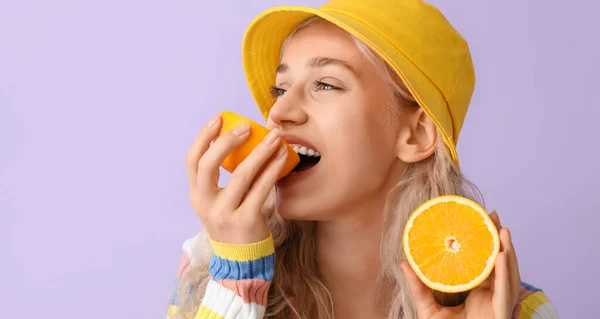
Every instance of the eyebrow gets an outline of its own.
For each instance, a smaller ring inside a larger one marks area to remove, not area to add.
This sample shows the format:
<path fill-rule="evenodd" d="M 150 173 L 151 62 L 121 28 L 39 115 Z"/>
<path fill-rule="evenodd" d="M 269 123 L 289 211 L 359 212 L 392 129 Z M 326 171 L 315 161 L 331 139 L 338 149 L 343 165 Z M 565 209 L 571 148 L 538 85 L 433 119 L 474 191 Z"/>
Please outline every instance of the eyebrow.
<path fill-rule="evenodd" d="M 320 68 L 324 67 L 328 65 L 338 65 L 342 67 L 347 69 L 356 75 L 357 73 L 355 69 L 351 65 L 345 61 L 338 59 L 327 57 L 318 56 L 312 58 L 308 60 L 305 66 L 307 68 Z M 285 73 L 290 67 L 285 63 L 281 63 L 277 68 L 276 73 Z"/>

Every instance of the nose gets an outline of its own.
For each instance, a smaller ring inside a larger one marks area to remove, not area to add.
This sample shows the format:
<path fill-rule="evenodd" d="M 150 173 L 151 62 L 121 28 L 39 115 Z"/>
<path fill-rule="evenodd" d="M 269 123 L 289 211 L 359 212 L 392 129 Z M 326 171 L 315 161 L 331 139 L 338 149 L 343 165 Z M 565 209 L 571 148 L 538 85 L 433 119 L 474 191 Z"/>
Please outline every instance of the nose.
<path fill-rule="evenodd" d="M 277 100 L 272 107 L 269 113 L 269 122 L 270 126 L 276 126 L 281 127 L 285 126 L 300 125 L 307 121 L 307 114 L 302 106 L 300 99 L 297 99 L 292 96 L 291 92 L 288 91 Z"/>

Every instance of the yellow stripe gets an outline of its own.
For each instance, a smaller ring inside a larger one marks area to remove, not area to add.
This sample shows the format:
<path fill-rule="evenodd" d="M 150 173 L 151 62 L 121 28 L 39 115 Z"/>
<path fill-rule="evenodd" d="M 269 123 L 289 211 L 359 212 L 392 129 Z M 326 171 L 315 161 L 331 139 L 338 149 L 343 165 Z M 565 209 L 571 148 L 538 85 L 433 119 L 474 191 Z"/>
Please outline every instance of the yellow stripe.
<path fill-rule="evenodd" d="M 167 314 L 166 318 L 169 319 L 177 312 L 178 308 L 177 306 L 173 305 L 169 305 L 168 308 Z"/>
<path fill-rule="evenodd" d="M 195 319 L 224 319 L 224 317 L 219 316 L 219 315 L 210 309 L 204 306 L 201 306 L 198 312 L 194 318 Z"/>
<path fill-rule="evenodd" d="M 260 242 L 249 244 L 234 244 L 222 243 L 210 240 L 210 242 L 216 255 L 222 258 L 233 261 L 246 262 L 251 261 L 274 254 L 275 250 L 272 234 L 269 234 L 268 238 Z"/>
<path fill-rule="evenodd" d="M 541 290 L 532 294 L 527 297 L 520 303 L 521 309 L 518 319 L 531 319 L 534 314 L 539 307 L 550 300 L 548 298 Z"/>

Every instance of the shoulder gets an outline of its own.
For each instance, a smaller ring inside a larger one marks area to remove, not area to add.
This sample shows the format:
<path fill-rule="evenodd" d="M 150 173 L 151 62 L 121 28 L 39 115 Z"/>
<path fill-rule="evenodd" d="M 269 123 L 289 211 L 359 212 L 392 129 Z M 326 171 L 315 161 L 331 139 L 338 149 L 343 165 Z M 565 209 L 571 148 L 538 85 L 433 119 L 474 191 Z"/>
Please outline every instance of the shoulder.
<path fill-rule="evenodd" d="M 522 282 L 519 294 L 518 301 L 513 314 L 513 319 L 559 319 L 558 314 L 555 308 L 543 290 L 525 282 Z"/>

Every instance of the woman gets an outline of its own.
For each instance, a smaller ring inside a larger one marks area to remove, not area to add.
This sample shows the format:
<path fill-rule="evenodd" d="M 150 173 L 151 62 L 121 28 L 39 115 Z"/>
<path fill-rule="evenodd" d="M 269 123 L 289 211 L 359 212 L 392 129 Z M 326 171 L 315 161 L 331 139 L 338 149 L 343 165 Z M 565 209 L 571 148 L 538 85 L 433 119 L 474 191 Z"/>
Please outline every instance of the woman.
<path fill-rule="evenodd" d="M 187 159 L 192 204 L 206 230 L 184 244 L 185 255 L 178 272 L 177 292 L 169 311 L 172 318 L 422 318 L 556 318 L 555 310 L 541 291 L 521 283 L 516 258 L 508 230 L 501 227 L 496 213 L 491 214 L 500 231 L 502 245 L 493 276 L 466 296 L 435 294 L 420 282 L 404 259 L 400 237 L 408 215 L 425 200 L 444 194 L 458 194 L 482 202 L 476 189 L 460 173 L 455 146 L 474 87 L 474 74 L 467 44 L 435 8 L 420 0 L 370 1 L 334 0 L 317 9 L 301 7 L 279 7 L 264 12 L 251 23 L 244 40 L 244 65 L 250 88 L 272 132 L 234 172 L 227 187 L 217 188 L 220 162 L 250 135 L 246 125 L 217 138 L 221 122 L 218 115 L 203 128 L 190 148 Z M 294 145 L 303 156 L 303 170 L 276 181 L 287 155 L 276 145 L 282 139 Z"/>

